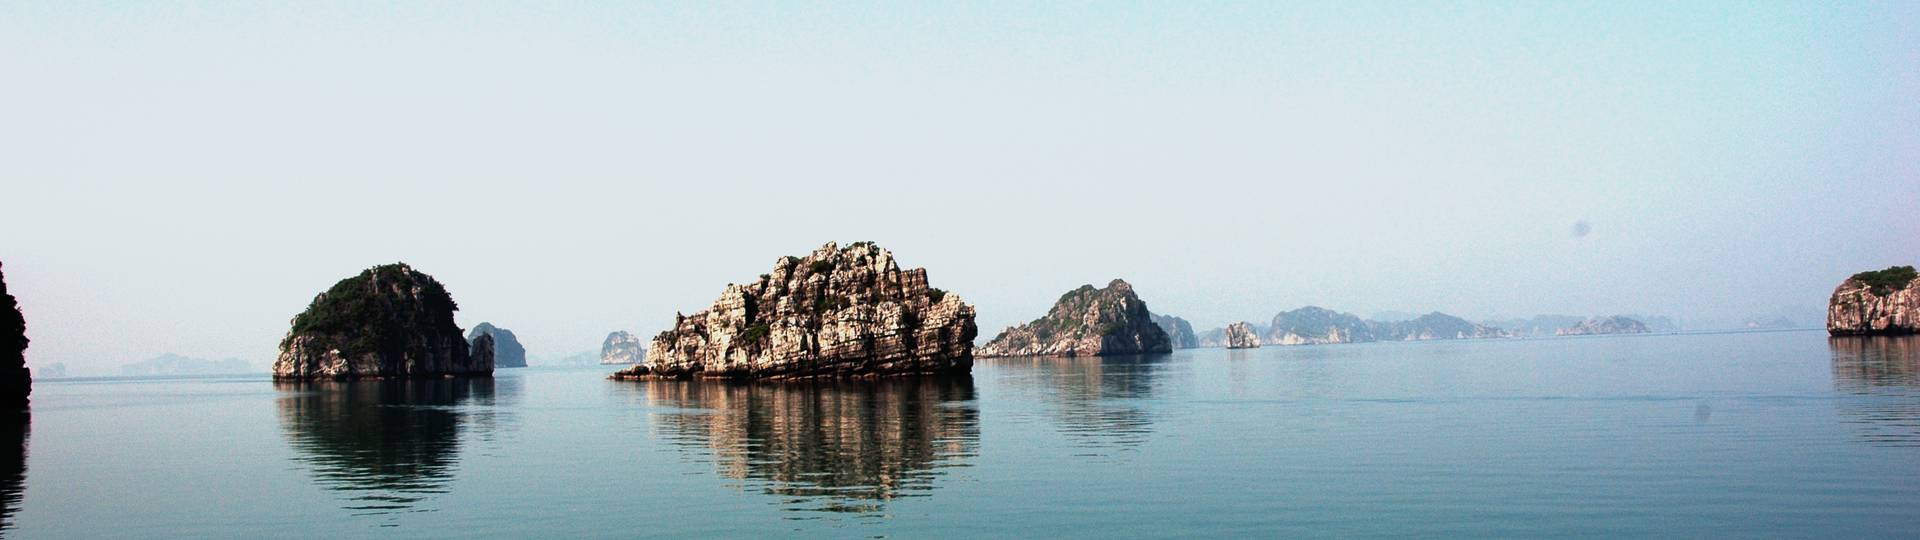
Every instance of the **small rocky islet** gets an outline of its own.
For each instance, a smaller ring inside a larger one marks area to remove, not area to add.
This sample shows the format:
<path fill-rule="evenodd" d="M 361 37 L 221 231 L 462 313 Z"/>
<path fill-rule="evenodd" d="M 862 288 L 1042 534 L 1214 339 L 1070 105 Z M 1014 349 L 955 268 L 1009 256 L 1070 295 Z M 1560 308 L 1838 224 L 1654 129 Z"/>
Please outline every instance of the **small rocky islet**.
<path fill-rule="evenodd" d="M 978 354 L 983 357 L 1037 356 L 1070 357 L 1163 353 L 1172 352 L 1172 343 L 1167 333 L 1154 320 L 1146 304 L 1126 281 L 1114 278 L 1104 289 L 1085 285 L 1063 294 L 1045 316 L 1022 325 L 1008 328 L 982 347 Z"/>
<path fill-rule="evenodd" d="M 1913 266 L 1894 266 L 1883 270 L 1860 272 L 1849 277 L 1836 287 L 1830 298 L 1827 319 L 1827 330 L 1831 336 L 1907 335 L 1920 333 L 1920 288 L 1913 285 L 1920 276 Z"/>
<path fill-rule="evenodd" d="M 25 363 L 25 353 L 30 341 L 25 334 L 26 326 L 24 316 L 15 299 L 7 289 L 3 271 L 0 271 L 0 411 L 19 411 L 28 408 L 31 391 L 31 374 Z"/>
<path fill-rule="evenodd" d="M 778 258 L 771 271 L 745 284 L 729 284 L 712 306 L 691 315 L 676 314 L 674 326 L 651 339 L 644 362 L 609 376 L 621 380 L 711 378 L 744 379 L 792 379 L 970 372 L 974 357 L 973 342 L 977 335 L 974 308 L 954 294 L 929 286 L 925 269 L 901 270 L 891 253 L 869 241 L 843 246 L 831 242 L 805 256 Z"/>
<path fill-rule="evenodd" d="M 1235 349 L 1258 348 L 1262 346 L 1262 342 L 1251 325 L 1245 321 L 1233 323 L 1226 327 L 1224 334 L 1224 348 Z"/>
<path fill-rule="evenodd" d="M 494 336 L 482 333 L 470 345 L 453 318 L 458 306 L 440 282 L 402 262 L 374 267 L 340 281 L 315 297 L 306 310 L 293 318 L 272 370 L 275 380 L 306 380 L 464 376 L 491 376 L 494 369 Z"/>

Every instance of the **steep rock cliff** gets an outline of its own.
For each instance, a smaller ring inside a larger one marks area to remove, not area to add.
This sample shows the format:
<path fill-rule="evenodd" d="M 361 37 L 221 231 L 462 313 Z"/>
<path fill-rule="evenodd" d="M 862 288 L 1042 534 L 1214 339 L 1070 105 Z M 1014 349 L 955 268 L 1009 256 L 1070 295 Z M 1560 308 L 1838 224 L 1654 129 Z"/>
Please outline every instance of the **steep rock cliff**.
<path fill-rule="evenodd" d="M 24 317 L 18 306 L 15 298 L 8 292 L 3 273 L 0 273 L 0 411 L 13 411 L 27 408 L 31 391 L 31 375 L 25 364 L 24 352 L 31 341 L 25 335 L 26 327 Z"/>
<path fill-rule="evenodd" d="M 1828 308 L 1827 329 L 1832 336 L 1866 335 L 1895 335 L 1920 333 L 1920 287 L 1915 286 L 1916 272 L 1913 266 L 1899 266 L 1881 270 L 1855 274 L 1839 285 L 1832 294 Z"/>

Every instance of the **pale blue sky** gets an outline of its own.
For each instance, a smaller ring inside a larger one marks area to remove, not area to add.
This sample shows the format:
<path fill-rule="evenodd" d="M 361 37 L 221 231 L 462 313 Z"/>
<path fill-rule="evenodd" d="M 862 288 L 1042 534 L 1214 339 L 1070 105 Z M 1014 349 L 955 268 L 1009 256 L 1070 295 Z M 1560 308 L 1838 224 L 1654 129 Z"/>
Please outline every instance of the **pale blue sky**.
<path fill-rule="evenodd" d="M 0 2 L 0 259 L 32 327 L 31 363 L 99 373 L 162 352 L 269 362 L 290 317 L 330 283 L 376 263 L 404 260 L 448 283 L 466 327 L 487 319 L 517 332 L 537 357 L 594 349 L 608 330 L 655 331 L 788 255 L 831 241 L 875 240 L 978 306 L 983 334 L 1040 315 L 1064 289 L 1124 276 L 1155 308 L 1209 327 L 1311 303 L 1357 312 L 1442 310 L 1471 317 L 1659 312 L 1689 319 L 1734 319 L 1822 303 L 1837 281 L 1854 271 L 1920 261 L 1920 3 L 1377 3 L 683 3 L 107 3 Z"/>

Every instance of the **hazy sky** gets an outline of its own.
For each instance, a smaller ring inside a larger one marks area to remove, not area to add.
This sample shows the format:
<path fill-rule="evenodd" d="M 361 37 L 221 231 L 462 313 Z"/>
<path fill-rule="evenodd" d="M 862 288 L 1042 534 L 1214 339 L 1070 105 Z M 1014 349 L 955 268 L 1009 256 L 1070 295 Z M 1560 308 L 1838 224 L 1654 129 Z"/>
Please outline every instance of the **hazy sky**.
<path fill-rule="evenodd" d="M 615 328 L 652 333 L 789 255 L 829 242 L 876 241 L 978 307 L 983 335 L 1040 315 L 1064 289 L 1124 276 L 1154 308 L 1209 327 L 1311 303 L 1354 312 L 1443 310 L 1469 317 L 1630 312 L 1736 319 L 1801 305 L 1817 310 L 1840 279 L 1859 270 L 1920 261 L 1920 3 L 1325 3 L 706 3 L 104 3 L 9 1 L 0 8 L 0 260 L 29 320 L 31 366 L 63 361 L 76 373 L 101 373 L 162 352 L 269 363 L 291 317 L 325 287 L 368 266 L 402 259 L 444 281 L 460 303 L 463 328 L 488 320 L 515 331 L 537 358 L 593 349 Z"/>

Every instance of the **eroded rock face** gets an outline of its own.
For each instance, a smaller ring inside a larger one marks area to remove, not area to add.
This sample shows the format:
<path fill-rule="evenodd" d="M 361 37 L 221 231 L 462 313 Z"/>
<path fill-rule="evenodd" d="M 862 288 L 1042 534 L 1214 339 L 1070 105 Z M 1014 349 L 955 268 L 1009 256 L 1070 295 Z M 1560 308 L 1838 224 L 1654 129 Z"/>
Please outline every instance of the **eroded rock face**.
<path fill-rule="evenodd" d="M 612 375 L 617 379 L 706 377 L 711 378 L 777 379 L 969 372 L 973 362 L 973 341 L 977 334 L 974 309 L 957 295 L 928 286 L 925 269 L 900 270 L 890 252 L 866 241 L 842 247 L 829 243 L 805 257 L 782 257 L 770 272 L 745 285 L 729 284 L 712 307 L 690 315 L 677 315 L 674 327 L 654 337 L 648 348 L 644 363 Z"/>
<path fill-rule="evenodd" d="M 1827 320 L 1827 328 L 1831 336 L 1876 335 L 1900 335 L 1920 333 L 1920 287 L 1915 286 L 1915 269 L 1911 266 L 1901 266 L 1879 271 L 1857 273 L 1839 285 L 1830 298 Z"/>
<path fill-rule="evenodd" d="M 1556 330 L 1555 335 L 1562 336 L 1624 334 L 1640 334 L 1649 332 L 1648 327 L 1640 321 L 1624 316 L 1609 316 L 1609 317 L 1589 319 L 1576 325 Z"/>
<path fill-rule="evenodd" d="M 283 341 L 273 371 L 276 380 L 432 377 L 451 375 L 491 376 L 493 370 L 491 348 L 484 358 L 474 356 L 452 316 L 458 307 L 442 285 L 430 276 L 401 263 L 373 267 L 341 281 L 315 298 L 306 310 L 292 320 L 292 329 Z"/>
<path fill-rule="evenodd" d="M 1165 331 L 1155 324 L 1146 305 L 1135 293 L 1131 285 L 1120 279 L 1114 279 L 1105 288 L 1097 289 L 1088 284 L 1064 294 L 1046 316 L 1024 325 L 1008 328 L 982 348 L 979 354 L 984 357 L 1001 356 L 1049 356 L 1070 357 L 1171 352 L 1172 345 Z"/>
<path fill-rule="evenodd" d="M 1172 347 L 1177 349 L 1186 348 L 1196 348 L 1200 346 L 1199 340 L 1193 328 L 1189 322 L 1177 316 L 1155 314 L 1151 314 L 1151 318 L 1168 336 Z"/>
<path fill-rule="evenodd" d="M 647 345 L 637 336 L 625 331 L 617 331 L 609 334 L 603 342 L 599 363 L 605 365 L 628 365 L 641 363 L 645 357 Z"/>
<path fill-rule="evenodd" d="M 517 339 L 512 331 L 494 326 L 487 322 L 482 322 L 470 331 L 467 338 L 471 346 L 482 335 L 492 335 L 495 348 L 494 365 L 498 368 L 514 368 L 527 367 L 525 348 Z"/>
<path fill-rule="evenodd" d="M 1262 347 L 1262 343 L 1251 325 L 1245 322 L 1237 322 L 1226 327 L 1225 336 L 1225 347 L 1231 349 L 1254 348 Z"/>
<path fill-rule="evenodd" d="M 15 298 L 8 292 L 3 272 L 0 272 L 0 411 L 23 410 L 27 408 L 31 391 L 31 375 L 25 363 L 24 353 L 30 341 L 25 334 L 26 327 L 24 317 L 18 306 Z"/>

